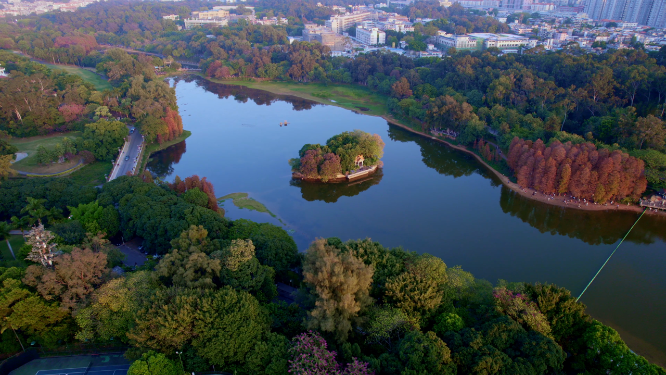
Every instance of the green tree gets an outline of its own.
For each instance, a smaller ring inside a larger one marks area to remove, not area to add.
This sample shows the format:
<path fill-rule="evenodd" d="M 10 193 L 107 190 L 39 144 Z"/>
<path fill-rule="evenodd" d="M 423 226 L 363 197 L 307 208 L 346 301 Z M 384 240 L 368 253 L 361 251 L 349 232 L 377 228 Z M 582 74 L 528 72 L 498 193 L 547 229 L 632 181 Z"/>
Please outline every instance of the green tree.
<path fill-rule="evenodd" d="M 316 239 L 306 251 L 303 267 L 304 280 L 315 303 L 315 308 L 309 311 L 308 328 L 319 329 L 326 332 L 333 332 L 340 341 L 344 341 L 352 327 L 352 323 L 360 321 L 359 316 L 372 302 L 369 291 L 372 280 L 373 270 L 372 266 L 367 266 L 360 260 L 349 253 L 341 253 L 339 249 L 329 245 L 324 239 Z"/>
<path fill-rule="evenodd" d="M 166 357 L 164 354 L 151 351 L 143 354 L 141 358 L 133 362 L 127 373 L 129 375 L 183 375 L 183 370 L 180 365 Z"/>
<path fill-rule="evenodd" d="M 399 357 L 404 367 L 402 374 L 414 375 L 439 374 L 456 374 L 456 368 L 451 359 L 451 352 L 447 345 L 431 331 L 424 334 L 419 331 L 412 331 L 406 335 L 404 339 L 400 341 L 398 352 Z"/>
<path fill-rule="evenodd" d="M 251 240 L 232 240 L 231 245 L 221 251 L 212 253 L 211 257 L 216 258 L 221 260 L 223 266 L 220 272 L 220 278 L 222 283 L 230 286 L 235 289 L 249 292 L 263 302 L 268 302 L 278 295 L 274 280 L 275 271 L 270 267 L 262 265 L 255 256 L 255 249 Z"/>
<path fill-rule="evenodd" d="M 114 339 L 128 342 L 127 334 L 135 324 L 135 320 L 139 310 L 145 306 L 159 286 L 150 272 L 146 271 L 139 271 L 129 274 L 125 277 L 117 278 L 109 281 L 93 292 L 88 306 L 78 311 L 75 317 L 79 328 L 75 338 L 82 341 L 107 341 Z"/>
<path fill-rule="evenodd" d="M 422 323 L 444 302 L 448 303 L 450 298 L 447 287 L 448 279 L 446 264 L 440 259 L 428 254 L 424 254 L 417 257 L 411 264 L 407 265 L 405 272 L 388 280 L 385 287 L 387 299 L 403 311 L 416 323 Z"/>
<path fill-rule="evenodd" d="M 125 137 L 129 136 L 129 131 L 126 125 L 119 121 L 110 121 L 101 119 L 96 122 L 85 125 L 84 132 L 82 136 L 82 143 L 80 147 L 93 153 L 98 160 L 112 160 L 116 154 L 118 149 L 123 145 Z"/>
<path fill-rule="evenodd" d="M 27 197 L 27 205 L 20 212 L 26 214 L 29 216 L 28 222 L 30 226 L 34 226 L 37 223 L 42 221 L 40 220 L 49 216 L 49 211 L 43 205 L 48 201 L 45 199 L 38 199 L 30 197 Z"/>
<path fill-rule="evenodd" d="M 180 237 L 171 241 L 173 248 L 169 253 L 162 258 L 156 268 L 156 273 L 163 281 L 167 285 L 173 285 L 194 288 L 215 288 L 217 279 L 222 268 L 220 259 L 212 258 L 203 251 L 210 251 L 210 243 L 207 238 L 208 232 L 201 226 L 191 226 L 188 230 L 181 233 Z"/>

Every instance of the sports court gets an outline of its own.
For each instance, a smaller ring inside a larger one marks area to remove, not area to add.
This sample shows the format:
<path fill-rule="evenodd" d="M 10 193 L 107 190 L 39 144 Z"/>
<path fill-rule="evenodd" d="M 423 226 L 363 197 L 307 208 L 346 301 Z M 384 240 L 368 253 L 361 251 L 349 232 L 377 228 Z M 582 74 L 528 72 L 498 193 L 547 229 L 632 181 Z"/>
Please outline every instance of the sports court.
<path fill-rule="evenodd" d="M 62 357 L 41 358 L 34 360 L 11 372 L 10 375 L 126 375 L 131 364 L 122 355 L 122 353 L 108 353 L 100 355 L 89 355 Z"/>
<path fill-rule="evenodd" d="M 45 370 L 40 370 L 34 375 L 126 375 L 130 365 L 113 365 L 111 366 L 105 366 L 86 368 L 73 368 L 67 369 Z"/>

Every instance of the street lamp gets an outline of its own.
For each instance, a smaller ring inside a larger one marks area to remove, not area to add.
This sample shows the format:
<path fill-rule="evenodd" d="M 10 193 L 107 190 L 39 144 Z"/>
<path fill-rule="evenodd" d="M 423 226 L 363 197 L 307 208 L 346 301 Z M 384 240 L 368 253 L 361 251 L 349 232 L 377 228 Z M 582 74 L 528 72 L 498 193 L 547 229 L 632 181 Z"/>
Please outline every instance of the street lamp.
<path fill-rule="evenodd" d="M 181 366 L 183 369 L 184 371 L 184 365 L 183 363 L 181 353 L 182 355 L 182 351 L 176 351 L 176 355 L 177 354 L 179 355 L 180 363 L 181 361 Z"/>
<path fill-rule="evenodd" d="M 23 352 L 25 352 L 25 349 L 14 328 L 13 327 L 13 326 L 10 322 L 10 326 L 15 334 L 16 337 L 19 342 L 21 347 L 22 347 Z M 7 320 L 10 318 L 6 317 L 4 318 Z"/>

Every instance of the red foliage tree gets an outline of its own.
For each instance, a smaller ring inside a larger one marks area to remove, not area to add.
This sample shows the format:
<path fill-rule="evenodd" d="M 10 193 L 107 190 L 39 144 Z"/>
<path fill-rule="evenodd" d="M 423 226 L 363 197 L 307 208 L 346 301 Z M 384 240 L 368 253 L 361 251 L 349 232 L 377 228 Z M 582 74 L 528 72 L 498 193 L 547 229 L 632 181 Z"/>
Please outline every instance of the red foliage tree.
<path fill-rule="evenodd" d="M 647 186 L 644 170 L 644 162 L 618 150 L 610 151 L 605 149 L 597 150 L 595 144 L 587 143 L 573 145 L 568 141 L 565 145 L 555 140 L 547 148 L 540 139 L 532 143 L 516 138 L 512 141 L 508 154 L 508 164 L 515 174 L 519 185 L 547 193 L 570 194 L 575 197 L 600 203 L 627 198 L 635 200 L 644 192 Z"/>
<path fill-rule="evenodd" d="M 84 112 L 85 108 L 83 105 L 77 104 L 63 104 L 57 109 L 61 114 L 66 122 L 71 122 L 79 119 L 80 115 Z"/>

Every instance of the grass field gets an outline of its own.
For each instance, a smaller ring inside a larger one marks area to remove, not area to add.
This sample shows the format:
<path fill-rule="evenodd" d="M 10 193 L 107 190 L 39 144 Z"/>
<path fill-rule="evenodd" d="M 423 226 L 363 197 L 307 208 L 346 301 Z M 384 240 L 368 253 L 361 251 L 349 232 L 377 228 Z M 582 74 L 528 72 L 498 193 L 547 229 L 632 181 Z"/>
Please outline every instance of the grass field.
<path fill-rule="evenodd" d="M 67 178 L 71 179 L 76 185 L 83 185 L 96 186 L 102 184 L 106 181 L 105 176 L 106 175 L 110 174 L 113 164 L 107 161 L 99 161 L 85 166 L 81 169 L 70 174 Z"/>
<path fill-rule="evenodd" d="M 228 81 L 209 79 L 214 82 L 239 85 L 271 92 L 276 94 L 291 95 L 325 104 L 338 106 L 365 114 L 380 116 L 386 115 L 389 113 L 386 105 L 388 98 L 369 89 L 361 86 L 353 85 L 327 85 L 316 83 L 309 83 L 305 84 L 290 82 L 264 82 L 242 81 Z"/>
<path fill-rule="evenodd" d="M 45 63 L 41 63 L 52 69 L 57 69 L 65 71 L 68 73 L 76 75 L 82 78 L 86 81 L 92 83 L 96 89 L 100 91 L 112 88 L 111 84 L 101 76 L 96 73 L 86 69 L 74 66 L 66 65 L 56 65 Z"/>
<path fill-rule="evenodd" d="M 14 235 L 10 237 L 10 243 L 15 255 L 17 254 L 20 248 L 24 243 L 24 238 L 20 235 Z M 6 241 L 0 241 L 0 254 L 2 255 L 2 259 L 7 260 L 12 260 L 14 259 L 11 254 L 7 246 Z"/>
<path fill-rule="evenodd" d="M 36 156 L 38 146 L 42 145 L 51 150 L 57 143 L 61 143 L 63 138 L 68 138 L 73 139 L 79 136 L 81 132 L 70 132 L 68 133 L 59 133 L 54 135 L 23 138 L 12 138 L 10 143 L 16 146 L 20 152 L 28 153 L 28 157 L 13 164 L 13 169 L 27 172 L 42 173 L 57 173 L 68 169 L 74 166 L 78 162 L 58 164 L 54 164 L 47 166 L 39 166 Z"/>
<path fill-rule="evenodd" d="M 234 205 L 241 209 L 245 209 L 252 210 L 264 213 L 267 213 L 273 217 L 277 217 L 261 203 L 252 198 L 249 198 L 247 193 L 232 193 L 219 198 L 217 201 L 221 203 L 228 199 L 232 199 Z"/>

